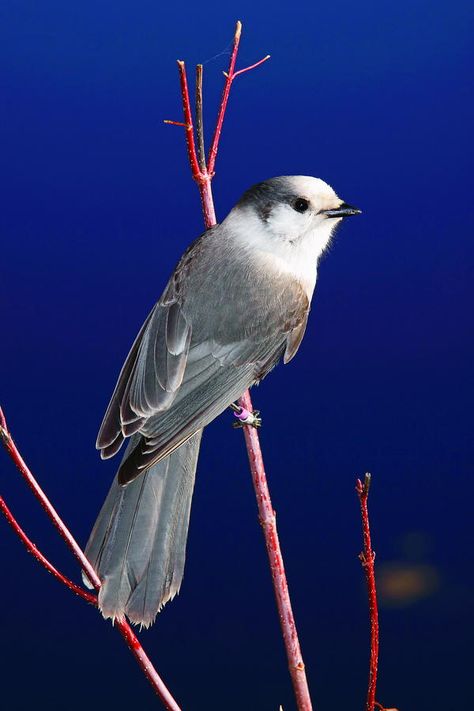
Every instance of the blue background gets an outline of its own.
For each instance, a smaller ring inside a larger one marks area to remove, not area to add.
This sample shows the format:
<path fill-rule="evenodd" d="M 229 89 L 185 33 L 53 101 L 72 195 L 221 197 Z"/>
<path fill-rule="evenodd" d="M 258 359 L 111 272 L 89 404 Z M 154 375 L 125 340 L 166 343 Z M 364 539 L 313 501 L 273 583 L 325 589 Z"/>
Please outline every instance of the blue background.
<path fill-rule="evenodd" d="M 182 129 L 163 125 L 163 118 L 181 119 L 175 58 L 205 62 L 205 116 L 210 133 L 236 18 L 245 23 L 239 67 L 272 53 L 269 63 L 234 83 L 214 180 L 216 208 L 222 218 L 249 184 L 279 174 L 314 174 L 327 180 L 345 200 L 363 208 L 363 216 L 345 223 L 321 268 L 312 316 L 303 346 L 290 367 L 279 367 L 253 395 L 264 415 L 262 442 L 313 699 L 318 709 L 363 708 L 367 674 L 368 624 L 364 579 L 357 556 L 362 544 L 354 478 L 370 469 L 374 478 L 370 504 L 381 601 L 380 702 L 403 709 L 451 710 L 471 702 L 472 545 L 469 539 L 472 504 L 472 206 L 472 89 L 469 84 L 472 3 L 415 0 L 392 3 L 239 3 L 79 2 L 4 0 L 0 7 L 1 102 L 0 399 L 23 454 L 80 542 L 84 544 L 117 464 L 100 462 L 94 447 L 95 436 L 121 364 L 138 329 L 183 250 L 203 230 L 198 195 L 188 171 Z M 228 413 L 205 432 L 192 514 L 187 566 L 182 592 L 141 639 L 184 709 L 294 709 L 242 436 L 232 430 Z M 0 522 L 2 708 L 9 709 L 157 708 L 154 696 L 116 632 L 88 607 L 55 582 L 27 554 L 5 523 Z M 0 454 L 0 490 L 32 537 L 59 567 L 77 578 L 76 566 L 4 454 Z"/>

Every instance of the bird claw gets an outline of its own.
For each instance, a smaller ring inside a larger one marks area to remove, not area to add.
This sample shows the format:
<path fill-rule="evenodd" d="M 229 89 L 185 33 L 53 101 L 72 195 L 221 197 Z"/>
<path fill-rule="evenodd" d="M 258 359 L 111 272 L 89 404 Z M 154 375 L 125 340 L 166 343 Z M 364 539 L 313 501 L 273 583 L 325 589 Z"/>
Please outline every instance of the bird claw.
<path fill-rule="evenodd" d="M 234 413 L 234 416 L 238 419 L 232 424 L 233 428 L 242 428 L 245 426 L 251 426 L 255 428 L 261 428 L 262 420 L 260 416 L 260 411 L 256 410 L 250 412 L 244 408 L 232 403 L 230 406 Z"/>

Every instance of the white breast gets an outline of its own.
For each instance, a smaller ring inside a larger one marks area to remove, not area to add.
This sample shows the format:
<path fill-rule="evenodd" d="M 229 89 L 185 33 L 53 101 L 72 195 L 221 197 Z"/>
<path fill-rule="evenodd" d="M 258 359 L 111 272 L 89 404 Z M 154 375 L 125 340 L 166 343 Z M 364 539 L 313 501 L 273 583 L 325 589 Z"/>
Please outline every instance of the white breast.
<path fill-rule="evenodd" d="M 232 231 L 232 239 L 242 243 L 255 254 L 255 259 L 260 261 L 263 269 L 275 272 L 275 279 L 280 274 L 290 274 L 301 283 L 311 301 L 316 281 L 318 260 L 330 240 L 332 228 L 326 223 L 319 226 L 317 230 L 313 230 L 302 237 L 291 239 L 276 236 L 270 232 L 257 216 L 248 212 L 243 218 L 242 212 L 232 211 L 225 221 L 226 225 Z"/>

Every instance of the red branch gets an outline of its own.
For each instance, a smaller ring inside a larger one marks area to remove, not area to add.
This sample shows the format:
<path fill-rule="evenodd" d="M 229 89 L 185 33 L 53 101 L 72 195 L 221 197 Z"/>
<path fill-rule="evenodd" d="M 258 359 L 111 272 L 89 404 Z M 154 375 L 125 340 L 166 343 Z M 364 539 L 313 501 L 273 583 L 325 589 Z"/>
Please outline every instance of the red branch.
<path fill-rule="evenodd" d="M 97 592 L 100 588 L 100 581 L 85 555 L 41 488 L 19 452 L 10 434 L 3 411 L 0 407 L 0 438 L 7 452 L 39 502 L 93 585 Z M 180 711 L 180 707 L 172 696 L 154 667 L 129 624 L 125 620 L 115 621 L 115 625 L 147 678 L 167 709 L 174 711 Z M 0 496 L 0 510 L 26 547 L 29 552 L 57 579 L 74 592 L 90 603 L 97 605 L 97 600 L 95 596 L 85 591 L 57 570 L 45 557 L 28 537 L 19 525 L 3 499 Z"/>
<path fill-rule="evenodd" d="M 289 667 L 298 709 L 302 711 L 311 711 L 312 707 L 305 669 L 294 618 L 277 530 L 275 512 L 273 508 L 267 482 L 257 429 L 247 426 L 243 428 L 257 503 L 260 521 L 265 539 L 282 632 L 288 660 Z M 246 391 L 239 401 L 240 405 L 253 412 L 249 391 Z"/>
<path fill-rule="evenodd" d="M 92 567 L 78 544 L 54 508 L 29 469 L 16 446 L 9 432 L 5 418 L 2 410 L 0 407 L 0 437 L 5 448 L 26 482 L 61 536 L 82 568 L 86 573 L 89 579 L 96 589 L 100 589 L 100 581 Z"/>
<path fill-rule="evenodd" d="M 16 533 L 27 549 L 40 564 L 57 579 L 76 594 L 91 604 L 97 606 L 97 597 L 91 593 L 87 592 L 64 575 L 53 566 L 38 549 L 34 543 L 27 536 L 14 517 L 11 511 L 8 507 L 4 499 L 0 496 L 0 510 L 14 531 Z"/>
<path fill-rule="evenodd" d="M 165 120 L 167 124 L 182 126 L 186 129 L 186 141 L 189 161 L 193 178 L 198 184 L 206 228 L 210 228 L 216 224 L 216 218 L 211 187 L 211 181 L 214 175 L 214 170 L 223 123 L 231 87 L 233 80 L 239 75 L 257 67 L 269 59 L 269 54 L 254 64 L 250 66 L 235 72 L 235 65 L 240 41 L 242 26 L 239 20 L 236 25 L 231 56 L 228 71 L 224 72 L 225 82 L 213 137 L 206 166 L 201 167 L 196 149 L 193 120 L 185 64 L 183 60 L 178 60 L 178 64 L 183 110 L 185 122 Z M 198 144 L 203 147 L 202 123 L 198 122 L 199 134 Z M 202 68 L 199 64 L 199 80 L 202 84 Z M 197 96 L 201 98 L 201 84 Z M 201 104 L 198 114 L 203 109 Z"/>
<path fill-rule="evenodd" d="M 260 521 L 265 539 L 282 631 L 297 704 L 299 711 L 311 711 L 312 706 L 294 618 L 292 610 L 282 556 L 277 532 L 274 512 L 267 483 L 258 434 L 253 427 L 244 427 L 244 431 L 251 471 L 256 495 Z M 251 66 L 236 72 L 235 67 L 241 33 L 241 23 L 237 22 L 228 72 L 224 73 L 226 78 L 206 169 L 201 169 L 196 150 L 196 144 L 192 122 L 192 114 L 184 62 L 178 62 L 188 154 L 192 175 L 198 184 L 203 210 L 205 224 L 208 229 L 216 224 L 215 212 L 211 187 L 218 147 L 231 86 L 235 77 L 258 66 L 268 59 L 269 55 Z M 239 401 L 239 405 L 249 411 L 253 411 L 250 395 L 247 390 Z M 198 99 L 198 126 L 202 132 L 200 116 L 202 109 L 201 84 L 199 84 L 197 93 Z M 198 134 L 198 145 L 203 147 L 203 134 Z"/>
<path fill-rule="evenodd" d="M 379 643 L 379 633 L 378 610 L 375 576 L 375 554 L 372 549 L 369 520 L 368 505 L 368 498 L 371 479 L 371 475 L 366 472 L 364 483 L 357 479 L 356 490 L 360 501 L 364 550 L 359 555 L 365 574 L 368 592 L 370 620 L 370 656 L 368 688 L 366 706 L 366 711 L 373 711 L 377 708 L 381 711 L 397 711 L 397 709 L 387 709 L 376 701 L 376 692 L 378 665 Z"/>
<path fill-rule="evenodd" d="M 232 83 L 235 77 L 256 67 L 269 59 L 271 55 L 267 55 L 258 62 L 244 69 L 235 72 L 235 65 L 240 42 L 242 26 L 239 20 L 236 25 L 231 56 L 228 71 L 224 74 L 226 81 L 225 81 L 215 129 L 209 153 L 207 169 L 211 177 L 213 177 L 219 142 Z"/>

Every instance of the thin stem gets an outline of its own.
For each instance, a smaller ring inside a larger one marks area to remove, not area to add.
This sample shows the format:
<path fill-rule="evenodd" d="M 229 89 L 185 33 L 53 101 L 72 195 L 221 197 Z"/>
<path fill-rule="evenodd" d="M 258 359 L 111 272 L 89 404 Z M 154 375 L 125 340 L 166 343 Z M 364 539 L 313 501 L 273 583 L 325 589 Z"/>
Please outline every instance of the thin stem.
<path fill-rule="evenodd" d="M 202 174 L 200 168 L 195 146 L 194 131 L 191 108 L 185 64 L 181 59 L 177 61 L 180 79 L 182 101 L 184 112 L 186 134 L 186 141 L 188 152 L 188 156 L 192 171 L 193 178 L 198 181 L 202 178 Z"/>
<path fill-rule="evenodd" d="M 244 426 L 244 431 L 251 471 L 257 499 L 257 503 L 271 568 L 272 578 L 287 656 L 297 704 L 299 711 L 312 711 L 312 706 L 294 618 L 291 605 L 284 567 L 275 521 L 275 517 L 268 488 L 258 434 L 254 428 Z M 241 23 L 237 22 L 230 62 L 217 119 L 215 131 L 208 159 L 207 172 L 197 180 L 203 208 L 204 220 L 207 228 L 212 227 L 216 222 L 211 185 L 221 132 L 232 82 L 235 75 L 234 71 L 242 28 Z M 186 123 L 191 113 L 191 107 L 189 101 L 189 93 L 182 90 L 183 110 Z M 249 392 L 247 390 L 239 401 L 240 406 L 252 412 L 252 405 Z M 188 143 L 188 154 L 192 175 L 196 180 L 194 154 L 192 149 Z M 242 71 L 246 71 L 261 64 L 263 60 Z M 180 74 L 185 73 L 184 62 L 180 66 Z M 188 84 L 181 78 L 181 86 Z"/>
<path fill-rule="evenodd" d="M 235 72 L 234 73 L 232 79 L 234 79 L 238 76 L 256 68 L 268 60 L 269 60 L 271 55 L 267 55 L 257 62 L 247 67 L 242 69 Z M 228 76 L 226 72 L 224 72 L 224 76 Z"/>
<path fill-rule="evenodd" d="M 4 414 L 0 407 L 0 438 L 7 452 L 17 467 L 52 522 L 80 564 L 96 591 L 100 590 L 101 584 L 99 579 L 83 552 L 39 485 L 23 459 L 10 434 Z M 172 696 L 151 662 L 129 624 L 124 620 L 115 622 L 115 624 L 154 690 L 166 707 L 172 711 L 180 711 L 180 707 Z M 44 567 L 71 590 L 89 602 L 97 603 L 95 596 L 82 590 L 55 569 L 28 538 L 19 525 L 6 505 L 2 498 L 0 508 L 10 524 L 27 548 Z"/>
<path fill-rule="evenodd" d="M 115 625 L 127 644 L 138 664 L 154 689 L 156 694 L 170 711 L 181 711 L 180 707 L 171 694 L 156 670 L 153 664 L 144 650 L 141 644 L 128 622 L 124 621 L 116 621 Z"/>
<path fill-rule="evenodd" d="M 23 459 L 10 434 L 8 428 L 3 411 L 0 407 L 0 437 L 2 440 L 5 448 L 26 482 L 67 545 L 96 590 L 100 589 L 100 581 L 92 567 L 78 544 L 41 488 Z"/>
<path fill-rule="evenodd" d="M 240 21 L 237 21 L 233 42 L 233 45 L 228 70 L 225 76 L 225 81 L 219 109 L 214 133 L 208 159 L 208 171 L 211 176 L 213 175 L 220 137 L 228 101 L 230 90 L 234 75 L 234 70 L 241 37 L 242 25 Z"/>
<path fill-rule="evenodd" d="M 201 171 L 204 174 L 207 170 L 206 163 L 204 138 L 203 117 L 203 65 L 199 63 L 196 67 L 196 85 L 195 102 L 196 124 L 197 147 L 198 155 L 198 159 Z"/>
<path fill-rule="evenodd" d="M 273 508 L 265 472 L 259 437 L 254 427 L 243 427 L 252 477 L 255 490 L 260 521 L 264 535 L 284 642 L 298 709 L 302 711 L 311 711 L 312 707 L 309 690 L 292 607 L 277 530 L 275 512 Z M 239 400 L 240 406 L 251 412 L 254 410 L 248 389 Z"/>
<path fill-rule="evenodd" d="M 220 137 L 232 83 L 235 77 L 257 67 L 269 59 L 271 55 L 266 55 L 263 59 L 248 67 L 235 72 L 235 66 L 241 37 L 242 25 L 240 21 L 237 21 L 228 71 L 224 72 L 225 80 L 220 107 L 218 113 L 215 129 L 208 158 L 207 169 L 208 173 L 212 177 L 214 172 Z"/>
<path fill-rule="evenodd" d="M 97 606 L 97 597 L 91 593 L 88 592 L 65 576 L 52 565 L 39 550 L 36 546 L 28 537 L 16 520 L 4 499 L 0 495 L 0 510 L 3 514 L 8 522 L 25 546 L 30 554 L 50 573 L 72 591 L 76 594 L 81 597 L 89 603 Z"/>
<path fill-rule="evenodd" d="M 376 692 L 378 665 L 379 641 L 379 633 L 378 610 L 374 566 L 375 554 L 372 549 L 369 520 L 368 505 L 368 498 L 371 479 L 371 475 L 366 472 L 364 484 L 358 479 L 356 485 L 356 490 L 360 502 L 364 550 L 359 555 L 365 574 L 368 592 L 370 621 L 370 655 L 368 688 L 366 706 L 366 711 L 374 711 L 376 703 Z"/>

